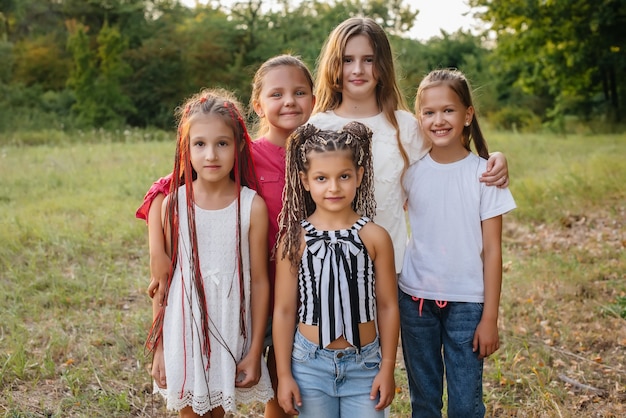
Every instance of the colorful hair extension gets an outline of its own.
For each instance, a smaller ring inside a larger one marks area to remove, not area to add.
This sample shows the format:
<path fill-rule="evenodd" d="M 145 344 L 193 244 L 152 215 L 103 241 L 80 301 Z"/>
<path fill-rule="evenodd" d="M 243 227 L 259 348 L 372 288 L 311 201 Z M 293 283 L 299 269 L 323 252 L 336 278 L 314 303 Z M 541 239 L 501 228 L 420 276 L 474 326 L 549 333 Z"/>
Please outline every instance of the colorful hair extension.
<path fill-rule="evenodd" d="M 179 233 L 178 194 L 180 186 L 184 185 L 186 193 L 186 208 L 188 221 L 189 239 L 192 249 L 191 272 L 201 314 L 202 352 L 210 359 L 210 335 L 208 310 L 199 260 L 197 244 L 197 232 L 195 224 L 195 209 L 193 191 L 193 181 L 198 177 L 191 164 L 189 130 L 194 118 L 198 115 L 214 115 L 222 118 L 233 130 L 236 142 L 235 153 L 235 162 L 231 175 L 237 190 L 237 248 L 238 272 L 240 288 L 240 332 L 247 339 L 245 324 L 244 278 L 241 255 L 241 246 L 240 191 L 243 185 L 255 190 L 259 189 L 250 148 L 250 139 L 237 101 L 230 92 L 220 89 L 203 91 L 191 97 L 177 112 L 179 121 L 177 133 L 177 142 L 173 173 L 177 173 L 179 181 L 173 181 L 170 188 L 165 221 L 169 227 L 171 247 L 170 251 L 172 262 L 163 299 L 167 301 L 173 275 L 178 258 Z M 167 306 L 162 306 L 154 320 L 145 346 L 150 352 L 155 350 L 162 338 L 164 313 Z"/>

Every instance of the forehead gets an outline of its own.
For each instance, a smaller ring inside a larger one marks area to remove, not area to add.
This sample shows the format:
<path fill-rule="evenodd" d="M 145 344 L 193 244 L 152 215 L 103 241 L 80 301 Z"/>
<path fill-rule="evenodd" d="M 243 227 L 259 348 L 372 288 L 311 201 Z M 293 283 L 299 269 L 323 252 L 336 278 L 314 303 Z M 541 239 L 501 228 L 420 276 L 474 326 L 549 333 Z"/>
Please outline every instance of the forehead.
<path fill-rule="evenodd" d="M 437 102 L 446 103 L 461 104 L 461 99 L 451 87 L 446 84 L 442 83 L 436 85 L 430 86 L 424 89 L 420 95 L 420 99 L 422 103 L 427 102 Z"/>
<path fill-rule="evenodd" d="M 289 65 L 282 65 L 271 69 L 268 71 L 263 79 L 263 90 L 282 88 L 301 87 L 311 88 L 310 83 L 303 70 L 295 66 Z"/>
<path fill-rule="evenodd" d="M 196 114 L 190 119 L 189 134 L 190 138 L 199 137 L 205 138 L 222 137 L 234 138 L 234 132 L 231 126 L 227 121 L 225 116 L 214 114 Z"/>
<path fill-rule="evenodd" d="M 345 150 L 322 151 L 324 152 L 316 151 L 311 151 L 307 154 L 307 158 L 309 165 L 309 171 L 327 172 L 344 171 L 347 169 L 354 169 L 355 167 L 351 150 L 344 149 Z"/>
<path fill-rule="evenodd" d="M 362 34 L 351 36 L 346 43 L 344 55 L 373 55 L 374 51 L 370 41 L 366 35 Z"/>

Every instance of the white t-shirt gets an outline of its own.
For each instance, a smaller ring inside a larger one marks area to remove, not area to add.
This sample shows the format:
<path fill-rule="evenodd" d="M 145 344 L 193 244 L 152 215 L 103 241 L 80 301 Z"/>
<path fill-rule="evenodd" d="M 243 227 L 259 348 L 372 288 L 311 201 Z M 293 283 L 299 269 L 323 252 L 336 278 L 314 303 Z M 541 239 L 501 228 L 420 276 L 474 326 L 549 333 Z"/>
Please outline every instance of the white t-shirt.
<path fill-rule="evenodd" d="M 376 215 L 373 220 L 387 230 L 393 241 L 396 272 L 401 272 L 404 254 L 408 237 L 406 219 L 403 207 L 406 197 L 402 189 L 401 180 L 404 164 L 397 142 L 395 129 L 387 119 L 383 113 L 370 117 L 357 119 L 340 117 L 331 110 L 313 115 L 308 121 L 322 130 L 341 130 L 348 122 L 357 121 L 369 127 L 373 132 L 372 145 L 376 207 Z M 411 113 L 398 109 L 395 113 L 398 122 L 402 144 L 411 164 L 424 155 L 428 150 L 419 130 L 417 121 Z"/>
<path fill-rule="evenodd" d="M 482 255 L 483 249 L 481 221 L 504 214 L 517 207 L 509 190 L 491 187 L 479 182 L 480 175 L 486 170 L 486 161 L 470 152 L 466 158 L 450 164 L 438 164 L 428 154 L 410 167 L 404 176 L 403 183 L 408 199 L 408 210 L 411 229 L 411 234 L 404 261 L 404 265 L 399 281 L 401 291 L 413 296 L 433 300 L 484 303 L 484 291 Z"/>

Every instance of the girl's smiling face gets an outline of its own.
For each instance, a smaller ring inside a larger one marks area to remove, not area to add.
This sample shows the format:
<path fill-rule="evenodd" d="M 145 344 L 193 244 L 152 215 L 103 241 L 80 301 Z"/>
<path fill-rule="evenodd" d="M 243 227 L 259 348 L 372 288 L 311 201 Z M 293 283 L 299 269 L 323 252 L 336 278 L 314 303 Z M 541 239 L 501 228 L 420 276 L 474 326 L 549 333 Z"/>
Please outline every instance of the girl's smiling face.
<path fill-rule="evenodd" d="M 354 35 L 347 41 L 342 60 L 342 71 L 343 75 L 342 86 L 342 94 L 351 96 L 355 98 L 367 98 L 375 94 L 377 84 L 378 80 L 375 73 L 375 57 L 373 48 L 369 39 L 366 35 Z"/>
<path fill-rule="evenodd" d="M 423 133 L 432 141 L 433 149 L 437 154 L 440 150 L 453 158 L 466 156 L 467 152 L 463 144 L 463 135 L 465 127 L 469 125 L 473 117 L 474 111 L 473 107 L 465 107 L 456 93 L 448 85 L 440 84 L 425 89 L 420 95 L 420 112 L 418 116 Z"/>

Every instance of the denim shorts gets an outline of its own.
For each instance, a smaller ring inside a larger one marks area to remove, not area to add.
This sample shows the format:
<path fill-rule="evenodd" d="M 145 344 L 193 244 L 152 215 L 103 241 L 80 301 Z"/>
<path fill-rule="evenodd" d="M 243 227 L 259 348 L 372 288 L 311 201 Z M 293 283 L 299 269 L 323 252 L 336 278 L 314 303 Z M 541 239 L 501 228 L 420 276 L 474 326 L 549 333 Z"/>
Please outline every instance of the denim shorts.
<path fill-rule="evenodd" d="M 343 349 L 320 349 L 318 345 L 310 341 L 297 331 L 294 338 L 294 344 L 292 352 L 292 373 L 298 385 L 302 398 L 302 406 L 298 407 L 299 413 L 299 418 L 318 418 L 322 417 L 335 418 L 347 417 L 372 418 L 384 418 L 384 412 L 375 410 L 378 399 L 370 400 L 370 394 L 373 381 L 379 370 L 381 359 L 380 346 L 378 338 L 371 343 L 363 347 L 359 353 L 354 347 Z"/>
<path fill-rule="evenodd" d="M 409 385 L 412 409 L 412 417 L 438 418 L 442 416 L 444 372 L 448 394 L 448 402 L 447 417 L 452 418 L 466 418 L 483 417 L 485 413 L 482 385 L 483 362 L 473 350 L 472 346 L 475 330 L 482 316 L 483 303 L 448 302 L 443 306 L 431 300 L 424 300 L 420 309 L 420 302 L 400 290 L 398 293 L 400 314 L 402 346 Z"/>

